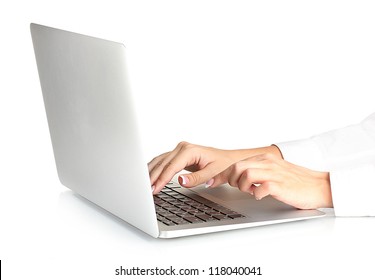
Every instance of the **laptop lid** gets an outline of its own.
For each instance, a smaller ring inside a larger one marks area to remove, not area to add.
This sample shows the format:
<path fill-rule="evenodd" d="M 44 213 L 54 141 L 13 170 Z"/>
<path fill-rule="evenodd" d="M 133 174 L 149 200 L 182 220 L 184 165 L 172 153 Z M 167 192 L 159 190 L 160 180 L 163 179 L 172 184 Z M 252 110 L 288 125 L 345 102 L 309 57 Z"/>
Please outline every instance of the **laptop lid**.
<path fill-rule="evenodd" d="M 147 167 L 139 135 L 126 68 L 126 51 L 123 44 L 112 42 L 31 23 L 30 27 L 48 122 L 59 179 L 63 185 L 152 236 L 157 237 L 159 233 Z"/>

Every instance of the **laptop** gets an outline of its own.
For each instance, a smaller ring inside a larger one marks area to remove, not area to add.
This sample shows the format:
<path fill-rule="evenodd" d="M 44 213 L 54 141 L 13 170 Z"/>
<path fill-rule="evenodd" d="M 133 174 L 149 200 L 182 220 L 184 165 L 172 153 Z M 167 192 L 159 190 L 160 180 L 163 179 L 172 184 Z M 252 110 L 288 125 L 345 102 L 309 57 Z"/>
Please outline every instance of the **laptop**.
<path fill-rule="evenodd" d="M 190 189 L 182 188 L 174 179 L 156 197 L 152 194 L 147 164 L 137 121 L 137 112 L 134 107 L 134 99 L 129 85 L 126 50 L 123 44 L 31 23 L 30 27 L 39 76 L 59 180 L 66 187 L 135 227 L 155 238 L 170 238 L 279 223 L 322 217 L 324 213 L 317 210 L 299 210 L 269 197 L 257 201 L 251 196 L 226 185 L 211 189 L 200 186 Z"/>

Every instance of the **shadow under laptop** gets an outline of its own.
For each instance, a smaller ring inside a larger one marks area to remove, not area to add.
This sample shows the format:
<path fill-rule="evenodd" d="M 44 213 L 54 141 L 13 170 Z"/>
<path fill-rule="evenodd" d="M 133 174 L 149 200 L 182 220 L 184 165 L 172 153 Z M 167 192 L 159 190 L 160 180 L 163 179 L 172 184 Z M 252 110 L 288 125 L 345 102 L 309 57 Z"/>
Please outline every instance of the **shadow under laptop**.
<path fill-rule="evenodd" d="M 118 235 L 122 237 L 130 237 L 147 241 L 151 241 L 155 239 L 146 234 L 142 234 L 142 232 L 111 213 L 102 208 L 76 193 L 70 190 L 67 190 L 60 193 L 58 203 L 58 209 L 60 218 L 69 224 L 77 224 L 85 230 L 94 230 L 96 235 L 102 233 L 108 234 L 108 230 L 110 230 L 111 235 Z"/>

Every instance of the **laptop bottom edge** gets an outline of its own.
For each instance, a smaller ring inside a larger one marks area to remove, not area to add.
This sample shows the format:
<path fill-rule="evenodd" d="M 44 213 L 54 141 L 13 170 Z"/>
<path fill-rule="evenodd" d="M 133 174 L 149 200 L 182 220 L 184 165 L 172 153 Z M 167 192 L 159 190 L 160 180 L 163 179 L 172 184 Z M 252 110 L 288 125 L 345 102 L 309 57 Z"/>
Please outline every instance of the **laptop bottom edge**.
<path fill-rule="evenodd" d="M 306 210 L 311 211 L 315 213 L 315 215 L 307 216 L 296 218 L 291 218 L 276 220 L 249 222 L 222 225 L 201 227 L 191 228 L 185 229 L 187 228 L 165 229 L 160 229 L 158 238 L 168 239 L 169 238 L 175 238 L 203 234 L 217 232 L 227 231 L 231 230 L 248 228 L 257 227 L 274 224 L 278 224 L 290 222 L 306 220 L 311 219 L 324 217 L 326 213 L 316 210 Z"/>

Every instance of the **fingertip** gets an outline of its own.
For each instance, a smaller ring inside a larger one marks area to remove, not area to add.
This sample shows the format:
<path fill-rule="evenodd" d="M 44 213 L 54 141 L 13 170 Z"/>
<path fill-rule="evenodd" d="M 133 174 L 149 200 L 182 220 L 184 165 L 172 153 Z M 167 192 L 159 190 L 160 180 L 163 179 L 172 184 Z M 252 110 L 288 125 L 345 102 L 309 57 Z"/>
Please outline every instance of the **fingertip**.
<path fill-rule="evenodd" d="M 181 186 L 187 186 L 189 182 L 189 180 L 188 176 L 184 175 L 180 175 L 178 178 L 178 181 Z"/>
<path fill-rule="evenodd" d="M 250 186 L 249 191 L 250 195 L 254 195 L 254 191 L 256 188 L 256 187 L 254 184 Z"/>
<path fill-rule="evenodd" d="M 214 183 L 214 179 L 213 178 L 211 179 L 205 183 L 204 187 L 207 188 L 211 188 L 212 187 Z"/>
<path fill-rule="evenodd" d="M 151 184 L 152 193 L 155 195 L 159 193 L 167 184 L 163 179 L 162 181 L 159 177 L 153 184 Z"/>
<path fill-rule="evenodd" d="M 153 185 L 151 188 L 153 196 L 154 195 L 156 195 L 160 192 L 161 188 L 157 187 L 159 186 Z"/>
<path fill-rule="evenodd" d="M 213 177 L 213 185 L 212 183 L 211 188 L 215 188 L 221 185 L 228 183 L 228 179 L 225 173 L 226 173 L 226 170 L 222 172 Z"/>
<path fill-rule="evenodd" d="M 254 195 L 256 200 L 261 200 L 269 195 L 271 195 L 271 193 L 267 185 L 265 184 L 261 184 L 258 186 L 257 186 L 253 184 L 252 189 L 253 187 Z"/>

